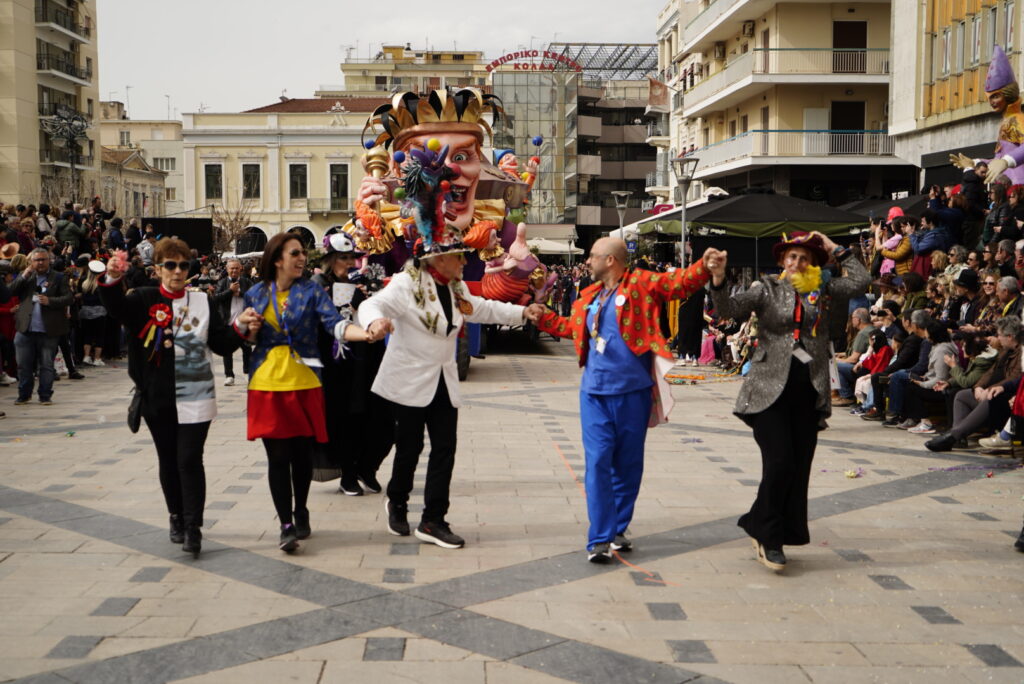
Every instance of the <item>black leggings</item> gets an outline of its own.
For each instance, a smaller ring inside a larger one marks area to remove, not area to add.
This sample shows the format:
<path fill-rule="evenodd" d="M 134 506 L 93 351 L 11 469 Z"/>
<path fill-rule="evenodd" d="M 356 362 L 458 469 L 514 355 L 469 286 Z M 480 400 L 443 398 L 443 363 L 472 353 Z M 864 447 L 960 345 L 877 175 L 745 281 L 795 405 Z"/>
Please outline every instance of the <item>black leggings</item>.
<path fill-rule="evenodd" d="M 152 435 L 157 452 L 159 465 L 159 478 L 169 513 L 182 516 L 186 526 L 202 527 L 206 490 L 206 482 L 203 461 L 204 446 L 211 423 L 207 421 L 202 423 L 182 424 L 171 422 L 164 418 L 144 414 L 143 417 Z"/>
<path fill-rule="evenodd" d="M 285 439 L 263 439 L 268 459 L 268 476 L 270 489 L 275 508 L 282 525 L 291 523 L 293 511 L 305 511 L 312 478 L 312 460 L 313 438 L 305 436 Z"/>

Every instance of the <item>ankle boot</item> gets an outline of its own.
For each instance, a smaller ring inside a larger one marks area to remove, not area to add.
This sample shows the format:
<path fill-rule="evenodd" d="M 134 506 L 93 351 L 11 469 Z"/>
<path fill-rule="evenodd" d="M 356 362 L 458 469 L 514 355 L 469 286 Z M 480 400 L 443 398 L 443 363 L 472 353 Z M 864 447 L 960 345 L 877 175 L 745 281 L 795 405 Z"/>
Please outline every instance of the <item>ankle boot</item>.
<path fill-rule="evenodd" d="M 185 529 L 183 520 L 181 514 L 171 514 L 169 517 L 169 538 L 172 543 L 179 544 L 183 543 L 185 539 Z"/>
<path fill-rule="evenodd" d="M 300 540 L 307 539 L 311 534 L 310 517 L 308 509 L 294 511 L 293 517 L 296 537 Z"/>
<path fill-rule="evenodd" d="M 198 558 L 201 550 L 201 542 L 202 536 L 199 526 L 191 525 L 186 528 L 184 542 L 182 548 L 184 552 L 193 554 L 194 558 Z"/>

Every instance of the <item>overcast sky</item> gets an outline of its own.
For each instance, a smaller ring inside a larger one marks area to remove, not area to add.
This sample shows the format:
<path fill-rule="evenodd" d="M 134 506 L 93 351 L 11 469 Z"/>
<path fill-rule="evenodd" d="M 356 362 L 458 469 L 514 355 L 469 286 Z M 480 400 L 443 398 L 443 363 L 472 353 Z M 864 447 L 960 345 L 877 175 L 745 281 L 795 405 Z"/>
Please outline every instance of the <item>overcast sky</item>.
<path fill-rule="evenodd" d="M 205 106 L 206 111 L 240 111 L 272 103 L 287 89 L 287 97 L 311 97 L 318 85 L 343 83 L 338 66 L 350 48 L 365 60 L 383 44 L 411 43 L 414 48 L 452 49 L 483 50 L 490 59 L 523 46 L 541 49 L 549 42 L 655 43 L 656 16 L 667 0 L 544 0 L 415 2 L 411 0 L 178 0 L 169 3 L 150 0 L 98 0 L 100 98 L 127 101 L 132 119 L 166 119 L 169 94 L 172 119 Z"/>

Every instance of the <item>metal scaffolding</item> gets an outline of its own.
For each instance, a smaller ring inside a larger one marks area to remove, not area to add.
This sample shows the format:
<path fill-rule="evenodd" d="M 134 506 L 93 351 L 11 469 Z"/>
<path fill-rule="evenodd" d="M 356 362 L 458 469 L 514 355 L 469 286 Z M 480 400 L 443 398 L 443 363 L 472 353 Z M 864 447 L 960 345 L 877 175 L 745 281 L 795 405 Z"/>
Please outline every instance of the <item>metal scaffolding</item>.
<path fill-rule="evenodd" d="M 657 44 L 574 43 L 550 43 L 546 51 L 565 57 L 580 65 L 585 78 L 597 80 L 632 80 L 641 79 L 657 71 Z M 563 62 L 558 62 L 559 67 L 568 68 Z M 553 60 L 545 59 L 549 63 Z"/>

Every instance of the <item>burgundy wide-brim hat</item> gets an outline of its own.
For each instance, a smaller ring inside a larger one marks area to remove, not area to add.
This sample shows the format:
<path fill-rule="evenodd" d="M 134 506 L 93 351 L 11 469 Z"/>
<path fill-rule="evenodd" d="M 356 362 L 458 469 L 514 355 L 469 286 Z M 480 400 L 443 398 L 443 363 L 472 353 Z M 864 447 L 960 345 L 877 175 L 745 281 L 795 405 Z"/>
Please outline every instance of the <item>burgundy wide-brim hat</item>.
<path fill-rule="evenodd" d="M 786 251 L 792 247 L 800 247 L 808 250 L 811 254 L 815 265 L 821 267 L 829 261 L 829 255 L 820 236 L 811 233 L 798 231 L 788 235 L 784 233 L 780 242 L 773 247 L 773 256 L 777 262 L 781 261 Z"/>

